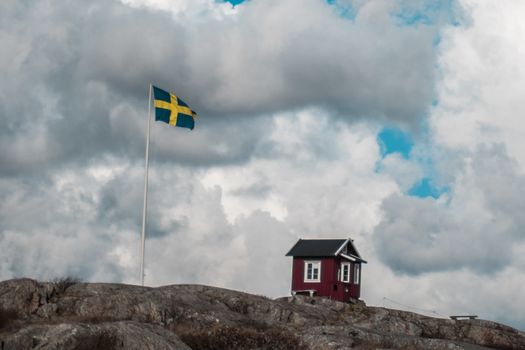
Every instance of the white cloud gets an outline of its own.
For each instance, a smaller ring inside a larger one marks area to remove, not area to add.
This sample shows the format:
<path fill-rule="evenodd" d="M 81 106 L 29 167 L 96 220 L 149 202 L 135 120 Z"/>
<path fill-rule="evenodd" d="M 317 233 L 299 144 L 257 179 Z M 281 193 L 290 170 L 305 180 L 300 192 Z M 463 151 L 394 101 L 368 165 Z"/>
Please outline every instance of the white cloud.
<path fill-rule="evenodd" d="M 227 16 L 235 14 L 238 10 L 229 3 L 225 2 L 219 2 L 215 0 L 121 0 L 122 3 L 133 7 L 142 7 L 169 12 L 177 19 L 190 22 L 195 20 L 216 19 L 220 20 Z"/>
<path fill-rule="evenodd" d="M 510 156 L 517 159 L 523 168 L 525 164 L 525 146 L 524 142 L 525 126 L 521 117 L 525 111 L 525 102 L 523 96 L 525 77 L 525 69 L 521 63 L 525 60 L 525 44 L 521 39 L 525 34 L 525 28 L 521 16 L 525 9 L 525 3 L 518 1 L 510 1 L 503 5 L 494 1 L 479 2 L 473 1 L 462 1 L 463 5 L 469 10 L 471 21 L 469 25 L 450 28 L 444 31 L 439 58 L 439 65 L 442 72 L 442 82 L 439 87 L 439 104 L 433 113 L 431 120 L 435 133 L 436 142 L 454 148 L 463 148 L 473 151 L 479 143 L 504 142 Z"/>
<path fill-rule="evenodd" d="M 385 174 L 389 175 L 396 180 L 400 188 L 404 193 L 408 192 L 417 181 L 424 177 L 424 170 L 421 165 L 414 161 L 405 159 L 400 153 L 391 153 L 381 160 L 380 165 L 380 171 Z"/>
<path fill-rule="evenodd" d="M 495 318 L 524 328 L 525 320 L 513 311 L 525 301 L 516 291 L 525 280 L 521 254 L 523 238 L 525 199 L 521 194 L 525 179 L 523 136 L 525 132 L 521 116 L 525 106 L 521 97 L 525 78 L 520 62 L 525 50 L 521 38 L 525 30 L 518 13 L 523 12 L 523 2 L 486 2 L 462 1 L 468 20 L 464 25 L 447 28 L 443 34 L 439 52 L 440 79 L 437 86 L 439 99 L 430 116 L 430 143 L 432 167 L 438 171 L 437 176 L 451 190 L 438 200 L 413 198 L 398 193 L 383 202 L 384 215 L 374 234 L 378 257 L 397 272 L 386 280 L 387 290 L 396 299 L 409 305 L 442 309 L 445 313 L 472 312 L 486 318 Z M 411 286 L 408 297 L 404 288 L 398 288 L 399 284 Z M 382 267 L 376 267 L 374 274 L 385 273 Z M 372 291 L 373 299 L 380 299 L 379 293 Z"/>
<path fill-rule="evenodd" d="M 379 206 L 383 198 L 397 189 L 396 183 L 375 172 L 375 161 L 380 153 L 375 138 L 376 131 L 363 124 L 351 128 L 345 123 L 333 123 L 325 112 L 315 109 L 277 115 L 267 125 L 267 134 L 250 162 L 241 165 L 203 169 L 153 162 L 150 171 L 149 217 L 146 262 L 147 283 L 153 285 L 173 283 L 203 283 L 243 289 L 256 293 L 277 296 L 288 293 L 290 259 L 283 256 L 298 237 L 345 237 L 351 235 L 363 243 L 361 249 L 367 254 L 370 245 L 364 239 L 379 219 Z M 77 274 L 93 280 L 118 280 L 129 283 L 138 283 L 140 217 L 142 201 L 142 164 L 125 162 L 111 157 L 71 170 L 58 169 L 48 181 L 48 190 L 42 191 L 39 182 L 15 186 L 10 182 L 3 187 L 4 194 L 10 188 L 17 188 L 5 200 L 0 212 L 3 225 L 2 247 L 13 252 L 4 262 L 3 279 L 28 274 L 41 278 L 50 278 L 57 274 Z M 36 237 L 46 238 L 31 247 L 31 254 L 24 256 L 25 248 Z M 39 258 L 49 250 L 55 258 L 43 260 Z M 15 264 L 23 256 L 23 263 Z M 48 201 L 57 204 L 45 206 Z M 262 283 L 274 279 L 275 283 Z M 29 213 L 31 220 L 24 220 Z"/>

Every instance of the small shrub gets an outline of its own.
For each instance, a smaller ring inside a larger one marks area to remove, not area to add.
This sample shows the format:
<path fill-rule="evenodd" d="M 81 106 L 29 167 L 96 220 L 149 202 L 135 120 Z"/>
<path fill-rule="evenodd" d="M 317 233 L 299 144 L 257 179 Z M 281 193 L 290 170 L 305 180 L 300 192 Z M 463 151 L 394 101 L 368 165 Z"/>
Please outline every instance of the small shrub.
<path fill-rule="evenodd" d="M 19 319 L 19 315 L 17 311 L 16 310 L 6 309 L 0 308 L 0 329 L 3 329 L 8 327 L 13 324 L 13 323 Z"/>
<path fill-rule="evenodd" d="M 63 293 L 71 286 L 81 282 L 80 278 L 68 276 L 66 277 L 56 278 L 52 280 L 53 285 L 54 283 L 55 289 L 57 294 L 61 294 Z"/>

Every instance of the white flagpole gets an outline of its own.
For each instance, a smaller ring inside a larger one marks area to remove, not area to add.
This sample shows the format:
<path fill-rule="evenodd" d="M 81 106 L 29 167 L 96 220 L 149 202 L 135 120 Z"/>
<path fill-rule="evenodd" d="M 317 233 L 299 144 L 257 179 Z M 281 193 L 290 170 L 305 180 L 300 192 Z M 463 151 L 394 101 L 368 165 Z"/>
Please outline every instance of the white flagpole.
<path fill-rule="evenodd" d="M 147 131 L 146 138 L 145 164 L 144 189 L 144 194 L 143 211 L 142 222 L 141 245 L 141 272 L 140 274 L 141 286 L 144 286 L 144 267 L 145 245 L 145 233 L 147 218 L 147 199 L 148 179 L 149 157 L 150 130 L 151 112 L 151 105 L 152 85 L 150 82 L 149 90 L 148 113 Z"/>

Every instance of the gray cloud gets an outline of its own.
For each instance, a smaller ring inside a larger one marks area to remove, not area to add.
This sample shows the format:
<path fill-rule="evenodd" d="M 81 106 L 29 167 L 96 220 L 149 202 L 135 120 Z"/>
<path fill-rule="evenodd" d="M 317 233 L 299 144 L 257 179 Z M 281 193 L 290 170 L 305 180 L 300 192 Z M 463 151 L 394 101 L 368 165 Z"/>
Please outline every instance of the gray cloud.
<path fill-rule="evenodd" d="M 94 208 L 97 204 L 95 193 L 87 181 L 80 186 L 67 180 L 55 182 L 49 179 L 48 187 L 38 183 L 15 180 L 4 181 L 0 186 L 3 200 L 0 209 L 0 246 L 3 252 L 0 264 L 0 272 L 3 278 L 16 277 L 30 277 L 44 279 L 70 275 L 85 278 L 96 275 L 102 280 L 122 280 L 124 272 L 114 259 L 108 259 L 116 243 L 115 227 L 102 225 L 98 227 L 94 225 Z"/>
<path fill-rule="evenodd" d="M 248 160 L 264 130 L 268 117 L 252 117 L 282 110 L 291 110 L 315 105 L 329 108 L 345 119 L 378 118 L 412 123 L 423 115 L 432 96 L 433 84 L 433 55 L 432 38 L 436 31 L 435 27 L 419 29 L 398 26 L 389 16 L 389 6 L 362 7 L 363 14 L 352 21 L 339 17 L 332 7 L 322 2 L 305 2 L 256 1 L 246 3 L 238 16 L 221 20 L 182 22 L 161 11 L 131 8 L 116 1 L 87 3 L 44 1 L 34 4 L 5 0 L 1 6 L 1 33 L 3 48 L 0 58 L 5 73 L 0 91 L 0 175 L 10 176 L 20 172 L 41 171 L 68 162 L 82 161 L 104 154 L 116 154 L 139 159 L 143 154 L 147 84 L 151 82 L 180 94 L 203 116 L 191 137 L 173 136 L 162 130 L 159 143 L 175 142 L 175 146 L 160 146 L 162 161 L 172 159 L 188 164 L 235 163 Z"/>
<path fill-rule="evenodd" d="M 461 268 L 469 268 L 479 273 L 490 274 L 500 271 L 514 261 L 513 249 L 516 242 L 523 240 L 523 229 L 525 222 L 522 214 L 525 209 L 525 200 L 521 194 L 521 189 L 525 184 L 525 177 L 520 172 L 515 161 L 508 156 L 504 147 L 500 145 L 480 146 L 475 153 L 467 156 L 461 169 L 456 169 L 456 178 L 449 201 L 417 198 L 396 194 L 384 201 L 382 207 L 385 216 L 375 230 L 374 237 L 375 245 L 382 260 L 395 271 L 408 274 L 420 274 L 428 272 L 455 270 Z"/>
<path fill-rule="evenodd" d="M 385 4 L 378 6 L 371 4 L 362 10 L 363 16 L 358 13 L 355 22 L 339 17 L 331 7 L 321 2 L 289 1 L 285 4 L 277 1 L 247 3 L 235 28 L 227 21 L 200 28 L 197 32 L 198 42 L 208 42 L 207 52 L 211 55 L 202 55 L 206 66 L 215 68 L 210 72 L 222 83 L 215 89 L 211 88 L 204 102 L 204 109 L 211 107 L 224 113 L 273 111 L 305 106 L 318 105 L 331 108 L 350 119 L 362 117 L 380 117 L 401 121 L 414 121 L 422 115 L 431 99 L 433 84 L 433 55 L 432 40 L 436 28 L 418 29 L 397 26 L 394 20 L 389 18 L 390 7 Z"/>
<path fill-rule="evenodd" d="M 244 196 L 248 196 L 258 198 L 263 198 L 267 196 L 271 190 L 271 186 L 263 181 L 259 181 L 251 185 L 237 189 L 233 191 L 232 192 L 233 195 Z"/>

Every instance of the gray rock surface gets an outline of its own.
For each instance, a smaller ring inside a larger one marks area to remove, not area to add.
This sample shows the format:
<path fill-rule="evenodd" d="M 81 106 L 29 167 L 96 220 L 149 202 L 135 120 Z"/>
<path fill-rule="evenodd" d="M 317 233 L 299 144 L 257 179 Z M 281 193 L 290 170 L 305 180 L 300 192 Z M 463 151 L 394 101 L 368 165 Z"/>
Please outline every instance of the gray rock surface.
<path fill-rule="evenodd" d="M 135 350 L 152 349 L 167 350 L 171 349 L 190 350 L 191 348 L 186 345 L 172 332 L 167 330 L 160 326 L 123 321 L 116 322 L 95 324 L 75 323 L 65 323 L 46 325 L 28 325 L 2 339 L 4 349 L 31 349 L 48 350 L 55 349 L 59 350 L 80 349 L 84 350 L 99 349 L 126 349 Z"/>
<path fill-rule="evenodd" d="M 485 320 L 454 320 L 431 318 L 408 312 L 366 306 L 362 303 L 354 305 L 324 299 L 298 296 L 282 298 L 275 300 L 230 290 L 198 285 L 175 285 L 153 288 L 119 284 L 85 283 L 43 283 L 28 279 L 19 279 L 0 282 L 0 350 L 17 349 L 220 349 L 466 349 L 525 349 L 525 334 L 513 328 Z"/>

